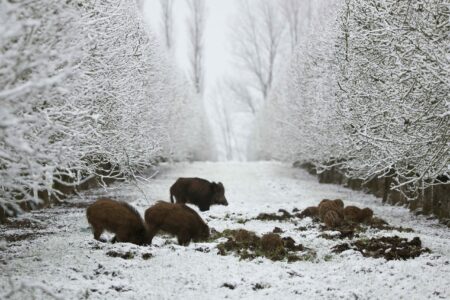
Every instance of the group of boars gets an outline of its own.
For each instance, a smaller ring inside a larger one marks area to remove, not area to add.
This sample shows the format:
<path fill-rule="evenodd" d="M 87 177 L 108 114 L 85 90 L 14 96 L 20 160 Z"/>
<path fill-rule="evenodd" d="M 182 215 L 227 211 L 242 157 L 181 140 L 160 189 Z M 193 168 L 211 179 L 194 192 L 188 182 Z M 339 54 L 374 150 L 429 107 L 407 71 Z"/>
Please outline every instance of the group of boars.
<path fill-rule="evenodd" d="M 369 208 L 360 208 L 352 205 L 344 207 L 344 202 L 340 199 L 333 200 L 325 199 L 320 202 L 318 206 L 314 206 L 308 207 L 301 212 L 300 217 L 307 217 L 318 218 L 321 222 L 325 223 L 326 227 L 331 229 L 336 228 L 346 223 L 367 223 L 371 221 L 373 216 L 373 211 Z"/>
<path fill-rule="evenodd" d="M 170 202 L 164 201 L 158 201 L 146 210 L 144 220 L 137 210 L 126 202 L 103 198 L 97 200 L 87 208 L 87 219 L 91 226 L 96 240 L 102 241 L 101 236 L 104 230 L 116 234 L 111 242 L 127 242 L 139 245 L 151 245 L 154 236 L 161 230 L 176 236 L 180 245 L 188 245 L 191 240 L 198 241 L 207 239 L 210 235 L 210 228 L 195 210 L 189 207 L 186 203 L 194 204 L 203 212 L 209 210 L 211 205 L 228 205 L 225 195 L 225 188 L 221 182 L 216 183 L 200 178 L 179 178 L 170 188 Z M 361 209 L 355 206 L 344 206 L 343 201 L 339 199 L 333 200 L 323 199 L 318 206 L 307 207 L 299 216 L 317 218 L 329 228 L 335 228 L 346 222 L 364 223 L 370 221 L 374 212 L 368 208 Z"/>
<path fill-rule="evenodd" d="M 104 230 L 116 234 L 111 242 L 127 242 L 139 245 L 150 245 L 154 236 L 161 230 L 176 236 L 180 245 L 187 245 L 192 240 L 197 241 L 207 239 L 211 233 L 208 226 L 195 210 L 185 204 L 190 203 L 196 205 L 202 212 L 209 210 L 211 205 L 228 205 L 225 195 L 225 188 L 221 182 L 215 183 L 199 178 L 179 178 L 170 188 L 170 202 L 164 201 L 158 201 L 145 211 L 144 221 L 138 211 L 128 203 L 106 198 L 99 199 L 89 206 L 86 211 L 87 219 L 91 226 L 96 240 L 102 241 L 101 236 Z"/>

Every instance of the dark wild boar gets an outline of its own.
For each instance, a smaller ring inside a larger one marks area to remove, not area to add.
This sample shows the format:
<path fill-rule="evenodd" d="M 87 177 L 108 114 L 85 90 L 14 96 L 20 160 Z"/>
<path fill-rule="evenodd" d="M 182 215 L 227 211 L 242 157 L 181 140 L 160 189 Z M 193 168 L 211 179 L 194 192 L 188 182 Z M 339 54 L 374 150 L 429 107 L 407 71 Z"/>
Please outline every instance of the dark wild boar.
<path fill-rule="evenodd" d="M 328 228 L 334 228 L 339 226 L 342 225 L 343 220 L 335 210 L 329 210 L 329 211 L 325 213 L 323 221 Z"/>
<path fill-rule="evenodd" d="M 96 240 L 100 240 L 101 235 L 105 230 L 115 234 L 112 242 L 128 242 L 139 245 L 149 244 L 151 240 L 147 227 L 139 213 L 132 206 L 127 203 L 106 198 L 99 199 L 89 206 L 86 211 L 87 219 L 91 226 Z"/>
<path fill-rule="evenodd" d="M 320 202 L 319 206 L 319 217 L 322 222 L 324 222 L 325 215 L 328 211 L 332 210 L 336 212 L 342 220 L 344 218 L 343 207 L 343 203 L 341 199 L 331 200 L 325 199 Z"/>
<path fill-rule="evenodd" d="M 319 208 L 315 206 L 311 206 L 306 208 L 299 214 L 300 219 L 301 218 L 305 217 L 318 218 L 319 216 Z"/>
<path fill-rule="evenodd" d="M 225 197 L 225 190 L 223 185 L 221 182 L 217 183 L 213 182 L 212 183 L 204 179 L 198 178 L 180 178 L 170 187 L 170 194 L 171 202 L 174 203 L 174 196 L 177 203 L 191 203 L 199 207 L 200 211 L 205 211 L 210 209 L 210 206 L 215 204 L 228 206 L 228 203 Z"/>
<path fill-rule="evenodd" d="M 344 210 L 344 220 L 349 221 L 357 223 L 369 222 L 372 218 L 373 214 L 373 211 L 369 208 L 360 209 L 359 207 L 353 206 L 346 206 Z"/>
<path fill-rule="evenodd" d="M 202 219 L 197 212 L 183 203 L 172 203 L 161 201 L 159 201 L 145 211 L 145 221 L 149 229 L 152 239 L 160 229 L 164 231 L 177 236 L 178 242 L 181 245 L 188 245 L 191 240 L 197 241 L 208 238 L 210 233 L 209 227 Z"/>

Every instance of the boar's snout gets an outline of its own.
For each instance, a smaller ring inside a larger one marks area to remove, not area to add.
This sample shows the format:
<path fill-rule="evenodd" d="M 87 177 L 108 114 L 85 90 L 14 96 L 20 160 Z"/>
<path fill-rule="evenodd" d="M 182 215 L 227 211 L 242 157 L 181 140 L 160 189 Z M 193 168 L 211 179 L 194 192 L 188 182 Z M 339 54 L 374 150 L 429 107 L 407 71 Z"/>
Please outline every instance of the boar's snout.
<path fill-rule="evenodd" d="M 216 204 L 227 206 L 228 206 L 228 204 L 227 199 L 223 196 L 219 198 L 216 202 Z"/>

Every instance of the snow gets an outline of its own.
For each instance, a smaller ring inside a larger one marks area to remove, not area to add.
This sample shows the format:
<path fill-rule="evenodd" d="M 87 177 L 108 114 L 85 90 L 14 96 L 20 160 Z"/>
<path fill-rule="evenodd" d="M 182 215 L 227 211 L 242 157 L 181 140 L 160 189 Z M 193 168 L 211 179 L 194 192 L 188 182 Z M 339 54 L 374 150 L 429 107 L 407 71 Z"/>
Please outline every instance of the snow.
<path fill-rule="evenodd" d="M 197 176 L 224 183 L 229 206 L 213 206 L 209 212 L 200 213 L 210 226 L 218 230 L 229 228 L 245 228 L 261 234 L 271 231 L 276 225 L 285 231 L 282 235 L 292 236 L 296 241 L 317 251 L 317 260 L 291 263 L 275 262 L 262 258 L 251 261 L 239 261 L 238 257 L 217 255 L 216 243 L 191 243 L 187 248 L 177 245 L 174 238 L 161 235 L 154 238 L 152 246 L 140 246 L 124 243 L 100 243 L 94 240 L 85 216 L 84 208 L 58 207 L 30 213 L 22 217 L 48 222 L 49 227 L 35 229 L 38 238 L 6 243 L 0 241 L 0 298 L 9 293 L 11 299 L 46 298 L 77 299 L 83 298 L 98 299 L 174 299 L 194 297 L 198 299 L 338 299 L 426 299 L 450 299 L 450 231 L 435 221 L 412 215 L 403 207 L 382 206 L 379 198 L 335 185 L 322 184 L 302 170 L 293 168 L 286 164 L 274 162 L 257 162 L 213 163 L 204 162 L 162 165 L 157 176 L 144 185 L 118 184 L 107 191 L 100 189 L 89 192 L 70 200 L 81 204 L 102 195 L 117 197 L 135 205 L 141 213 L 156 200 L 169 200 L 169 186 L 180 176 Z M 311 226 L 305 231 L 294 230 L 299 226 L 312 225 L 309 218 L 299 220 L 297 225 L 291 222 L 262 221 L 252 220 L 242 224 L 236 223 L 239 218 L 249 219 L 263 212 L 276 212 L 281 208 L 291 211 L 295 207 L 300 209 L 316 204 L 323 198 L 342 198 L 346 204 L 366 206 L 393 225 L 413 228 L 415 233 L 366 231 L 366 236 L 395 235 L 410 238 L 418 235 L 425 246 L 433 251 L 412 260 L 395 261 L 367 258 L 351 250 L 338 255 L 332 253 L 330 248 L 340 241 L 318 238 L 318 227 Z M 133 259 L 106 256 L 108 251 L 133 253 Z M 3 234 L 8 233 L 19 230 L 0 227 Z M 146 260 L 141 255 L 151 253 L 152 257 Z M 233 285 L 234 290 L 222 285 Z"/>

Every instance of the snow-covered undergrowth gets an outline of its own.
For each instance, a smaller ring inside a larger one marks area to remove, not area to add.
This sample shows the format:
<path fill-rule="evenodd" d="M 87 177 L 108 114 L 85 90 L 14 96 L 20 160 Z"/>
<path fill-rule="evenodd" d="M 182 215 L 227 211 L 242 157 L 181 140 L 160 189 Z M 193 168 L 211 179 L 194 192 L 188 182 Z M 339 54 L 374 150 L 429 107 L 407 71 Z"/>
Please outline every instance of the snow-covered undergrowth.
<path fill-rule="evenodd" d="M 57 296 L 62 299 L 114 299 L 118 298 L 175 299 L 194 297 L 198 299 L 232 298 L 237 299 L 399 299 L 450 298 L 450 231 L 433 220 L 413 216 L 404 208 L 381 205 L 380 199 L 335 185 L 322 185 L 304 171 L 285 164 L 272 162 L 251 163 L 204 163 L 163 165 L 158 176 L 145 186 L 117 185 L 111 191 L 95 190 L 73 199 L 71 205 L 25 214 L 19 222 L 31 224 L 25 228 L 1 227 L 1 237 L 8 237 L 8 242 L 0 247 L 0 298 L 9 294 L 11 299 L 27 299 L 33 295 L 40 300 Z M 314 259 L 290 263 L 284 261 L 274 262 L 264 258 L 241 260 L 234 255 L 223 256 L 217 255 L 216 242 L 191 243 L 188 247 L 177 246 L 175 239 L 164 235 L 155 236 L 152 246 L 100 243 L 94 240 L 85 216 L 84 205 L 99 196 L 106 195 L 128 201 L 137 207 L 141 213 L 156 200 L 169 200 L 169 186 L 180 176 L 199 176 L 224 183 L 229 206 L 213 206 L 210 211 L 200 214 L 210 226 L 218 230 L 244 228 L 260 235 L 279 227 L 285 232 L 280 235 L 293 237 L 295 241 L 315 250 L 317 255 Z M 286 222 L 251 220 L 243 224 L 238 220 L 255 218 L 261 212 L 271 213 L 283 209 L 290 211 L 317 204 L 323 198 L 342 198 L 346 205 L 368 206 L 392 225 L 414 228 L 414 232 L 370 231 L 361 234 L 365 237 L 380 236 L 420 237 L 424 246 L 430 248 L 433 252 L 407 261 L 387 261 L 383 259 L 364 258 L 358 251 L 346 251 L 341 254 L 333 254 L 330 248 L 343 241 L 320 238 L 318 229 L 309 218 Z"/>

